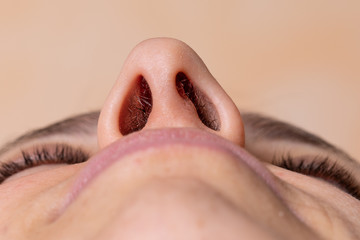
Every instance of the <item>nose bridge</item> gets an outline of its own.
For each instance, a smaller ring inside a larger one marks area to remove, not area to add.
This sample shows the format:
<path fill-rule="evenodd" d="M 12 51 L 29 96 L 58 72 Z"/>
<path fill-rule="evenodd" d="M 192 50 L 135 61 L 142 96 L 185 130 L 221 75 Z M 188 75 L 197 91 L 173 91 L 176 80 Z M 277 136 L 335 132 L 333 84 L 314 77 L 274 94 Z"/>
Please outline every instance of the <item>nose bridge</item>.
<path fill-rule="evenodd" d="M 242 122 L 237 108 L 212 76 L 199 56 L 189 47 L 184 43 L 177 40 L 164 38 L 147 40 L 139 44 L 132 50 L 124 64 L 118 79 L 112 89 L 104 105 L 100 115 L 98 129 L 98 140 L 101 148 L 105 146 L 127 134 L 144 129 L 158 128 L 183 127 L 199 128 L 222 135 L 231 140 L 243 145 L 243 137 Z M 237 118 L 237 121 L 227 122 L 229 118 Z M 241 131 L 231 129 L 230 125 Z"/>

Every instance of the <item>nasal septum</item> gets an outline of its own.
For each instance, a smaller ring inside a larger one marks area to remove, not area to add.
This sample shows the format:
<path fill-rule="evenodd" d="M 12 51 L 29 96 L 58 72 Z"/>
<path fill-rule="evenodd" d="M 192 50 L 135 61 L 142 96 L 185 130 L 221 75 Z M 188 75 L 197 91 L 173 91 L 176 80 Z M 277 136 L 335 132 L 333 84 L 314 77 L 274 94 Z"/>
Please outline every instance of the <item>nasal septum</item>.
<path fill-rule="evenodd" d="M 202 126 L 199 122 L 199 120 L 207 127 L 215 131 L 219 131 L 221 127 L 221 121 L 216 108 L 209 97 L 202 92 L 200 89 L 193 85 L 191 80 L 183 72 L 179 72 L 174 79 L 175 85 L 171 84 L 166 91 L 174 91 L 170 94 L 166 94 L 170 98 L 176 98 L 174 99 L 163 99 L 166 97 L 162 97 L 163 93 L 155 91 L 158 95 L 154 96 L 156 100 L 165 103 L 173 102 L 172 108 L 167 104 L 168 108 L 161 112 L 160 116 L 162 119 L 158 119 L 155 121 L 161 121 L 164 118 L 172 117 L 171 122 L 166 126 L 179 127 L 185 127 L 195 125 Z M 139 76 L 134 82 L 134 84 L 120 110 L 119 119 L 119 131 L 123 136 L 142 129 L 148 124 L 152 124 L 152 122 L 148 122 L 153 106 L 153 95 L 150 87 L 144 76 Z M 186 112 L 191 115 L 191 120 L 190 118 L 187 126 L 185 119 L 189 115 L 184 115 Z M 158 127 L 165 126 L 166 123 L 160 122 Z M 170 88 L 176 88 L 176 92 Z M 197 116 L 194 115 L 196 111 Z M 169 124 L 174 123 L 174 125 Z"/>
<path fill-rule="evenodd" d="M 143 41 L 132 50 L 124 64 L 119 76 L 105 102 L 100 115 L 98 127 L 98 141 L 101 149 L 120 138 L 134 132 L 143 131 L 147 129 L 176 128 L 197 128 L 217 134 L 241 146 L 244 146 L 244 131 L 241 116 L 236 106 L 210 73 L 201 59 L 189 46 L 178 40 L 166 38 L 159 38 Z"/>

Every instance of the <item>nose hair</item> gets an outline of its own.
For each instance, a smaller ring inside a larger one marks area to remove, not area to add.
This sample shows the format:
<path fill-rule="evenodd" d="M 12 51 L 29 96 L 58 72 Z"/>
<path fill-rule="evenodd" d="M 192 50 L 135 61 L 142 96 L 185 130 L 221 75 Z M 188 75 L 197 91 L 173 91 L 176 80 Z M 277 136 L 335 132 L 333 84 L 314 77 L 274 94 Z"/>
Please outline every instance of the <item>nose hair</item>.
<path fill-rule="evenodd" d="M 244 131 L 241 116 L 236 106 L 210 73 L 201 59 L 189 46 L 178 40 L 166 38 L 148 39 L 137 45 L 129 55 L 124 64 L 118 79 L 114 85 L 101 111 L 98 127 L 98 141 L 101 149 L 120 138 L 133 132 L 159 128 L 197 128 L 217 134 L 240 145 L 244 145 Z"/>

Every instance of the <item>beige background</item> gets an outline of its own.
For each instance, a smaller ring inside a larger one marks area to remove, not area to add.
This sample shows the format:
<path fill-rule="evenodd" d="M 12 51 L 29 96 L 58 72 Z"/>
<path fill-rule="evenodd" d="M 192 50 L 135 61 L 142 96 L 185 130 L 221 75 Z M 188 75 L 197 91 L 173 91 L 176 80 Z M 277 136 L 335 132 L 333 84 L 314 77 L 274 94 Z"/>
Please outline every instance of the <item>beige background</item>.
<path fill-rule="evenodd" d="M 167 1 L 133 0 L 127 2 L 119 0 L 0 0 L 0 127 L 0 144 L 27 130 L 47 124 L 72 114 L 100 108 L 128 53 L 135 44 L 146 38 L 164 36 L 179 38 L 194 48 L 203 59 L 213 74 L 241 108 L 265 113 L 304 127 L 346 150 L 354 157 L 360 158 L 360 94 L 360 1 L 314 1 L 236 0 L 232 1 L 186 0 Z"/>

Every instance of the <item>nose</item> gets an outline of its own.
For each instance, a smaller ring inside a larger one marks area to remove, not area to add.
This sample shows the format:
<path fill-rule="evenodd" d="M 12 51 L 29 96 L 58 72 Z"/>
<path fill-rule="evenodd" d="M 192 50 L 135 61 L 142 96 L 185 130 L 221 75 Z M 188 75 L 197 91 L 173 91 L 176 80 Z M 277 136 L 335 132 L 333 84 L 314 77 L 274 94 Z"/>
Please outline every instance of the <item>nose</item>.
<path fill-rule="evenodd" d="M 121 71 L 118 79 L 111 90 L 101 111 L 98 127 L 98 141 L 100 148 L 104 147 L 124 136 L 136 131 L 143 131 L 147 129 L 172 128 L 196 128 L 212 132 L 240 145 L 244 146 L 244 132 L 242 120 L 237 107 L 211 74 L 199 56 L 186 44 L 178 40 L 166 38 L 144 40 L 134 48 L 126 60 Z"/>

